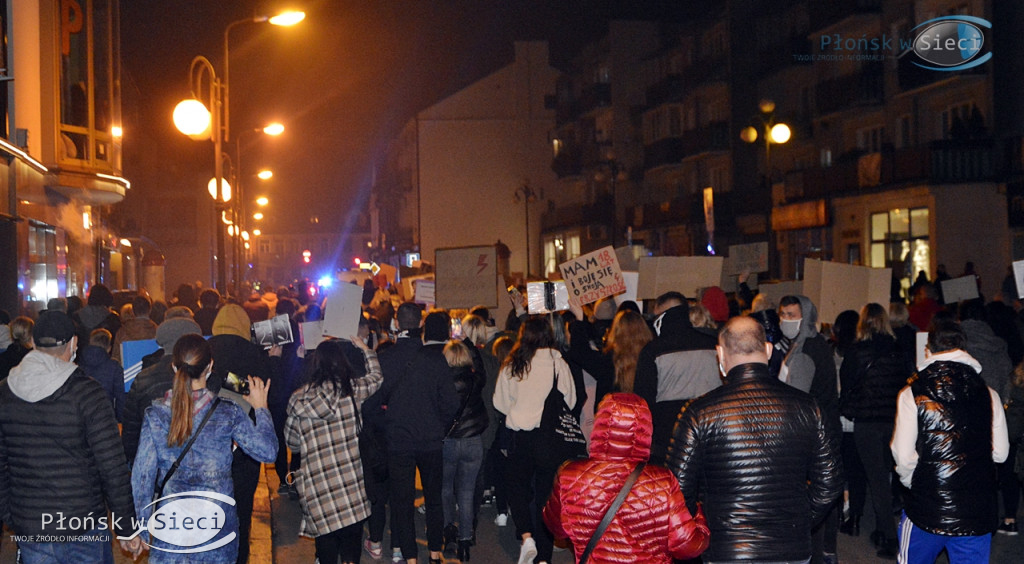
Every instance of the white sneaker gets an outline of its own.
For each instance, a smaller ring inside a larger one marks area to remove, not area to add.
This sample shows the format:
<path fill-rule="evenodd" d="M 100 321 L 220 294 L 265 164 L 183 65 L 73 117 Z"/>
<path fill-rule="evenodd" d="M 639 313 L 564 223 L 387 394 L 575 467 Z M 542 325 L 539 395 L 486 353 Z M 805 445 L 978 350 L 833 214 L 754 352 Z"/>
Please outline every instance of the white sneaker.
<path fill-rule="evenodd" d="M 391 563 L 399 563 L 406 562 L 402 555 L 401 550 L 397 548 L 393 548 Z"/>
<path fill-rule="evenodd" d="M 534 559 L 537 555 L 537 550 L 535 540 L 531 537 L 522 541 L 518 564 L 534 564 Z"/>
<path fill-rule="evenodd" d="M 508 520 L 508 515 L 505 513 L 499 513 L 494 520 L 495 524 L 500 527 L 506 527 Z"/>

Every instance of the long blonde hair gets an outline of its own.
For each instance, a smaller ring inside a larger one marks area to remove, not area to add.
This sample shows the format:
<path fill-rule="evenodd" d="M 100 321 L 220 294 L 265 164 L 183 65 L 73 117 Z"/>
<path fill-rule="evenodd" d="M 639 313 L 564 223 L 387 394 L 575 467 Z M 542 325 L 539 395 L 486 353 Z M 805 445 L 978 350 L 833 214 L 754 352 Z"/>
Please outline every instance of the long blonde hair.
<path fill-rule="evenodd" d="M 615 315 L 604 351 L 612 354 L 613 363 L 615 374 L 615 385 L 620 392 L 632 393 L 633 389 L 637 363 L 640 352 L 646 344 L 652 340 L 653 336 L 646 322 L 640 314 L 630 310 L 624 310 Z"/>
<path fill-rule="evenodd" d="M 193 425 L 193 414 L 192 381 L 200 378 L 210 364 L 212 357 L 212 351 L 210 345 L 202 336 L 194 334 L 186 334 L 179 339 L 173 348 L 173 363 L 176 369 L 171 400 L 171 418 L 166 445 L 170 447 L 182 445 L 192 433 Z"/>

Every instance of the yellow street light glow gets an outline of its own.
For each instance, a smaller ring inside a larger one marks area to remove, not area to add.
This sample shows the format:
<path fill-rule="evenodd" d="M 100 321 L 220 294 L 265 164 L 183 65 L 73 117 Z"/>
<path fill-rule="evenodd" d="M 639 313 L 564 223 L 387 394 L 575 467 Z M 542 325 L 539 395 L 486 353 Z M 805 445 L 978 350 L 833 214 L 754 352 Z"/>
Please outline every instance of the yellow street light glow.
<path fill-rule="evenodd" d="M 177 104 L 173 112 L 173 120 L 177 129 L 184 134 L 194 138 L 202 139 L 209 138 L 211 131 L 211 123 L 212 117 L 210 112 L 203 103 L 195 99 L 188 99 L 182 101 Z"/>
<path fill-rule="evenodd" d="M 232 225 L 233 221 L 229 218 L 227 216 L 227 212 L 228 211 L 224 210 L 221 215 L 222 222 L 227 225 Z"/>
<path fill-rule="evenodd" d="M 785 123 L 780 123 L 775 125 L 771 128 L 769 137 L 772 143 L 783 144 L 787 142 L 791 137 L 791 130 Z"/>
<path fill-rule="evenodd" d="M 260 206 L 264 206 L 268 205 L 269 201 L 270 200 L 266 197 L 261 197 L 257 198 L 256 203 Z"/>
<path fill-rule="evenodd" d="M 244 242 L 244 248 L 245 250 L 249 250 L 250 248 L 250 244 L 248 242 Z"/>
<path fill-rule="evenodd" d="M 227 230 L 228 235 L 230 236 L 234 236 L 235 234 L 235 226 L 233 225 L 228 225 Z"/>
<path fill-rule="evenodd" d="M 252 233 L 253 236 L 261 236 L 262 234 L 261 230 L 259 229 L 254 229 Z"/>
<path fill-rule="evenodd" d="M 222 178 L 221 180 L 222 192 L 220 201 L 225 202 L 231 201 L 232 193 L 231 187 L 227 180 Z M 216 179 L 212 178 L 208 184 L 208 192 L 214 200 L 218 200 L 218 196 L 216 188 Z"/>
<path fill-rule="evenodd" d="M 132 245 L 131 243 L 127 238 L 123 238 L 119 241 L 122 246 L 129 247 L 129 249 Z"/>
<path fill-rule="evenodd" d="M 758 132 L 756 128 L 752 126 L 748 126 L 741 131 L 740 137 L 743 141 L 748 143 L 752 143 L 756 141 L 758 137 Z"/>
<path fill-rule="evenodd" d="M 261 220 L 264 218 L 264 214 L 261 212 L 257 212 L 253 214 L 253 218 L 256 220 Z"/>
<path fill-rule="evenodd" d="M 273 177 L 273 170 L 265 169 L 260 171 L 256 176 L 262 180 L 267 180 Z"/>
<path fill-rule="evenodd" d="M 250 235 L 248 231 L 242 231 L 241 234 L 242 239 L 245 241 L 249 241 L 250 237 Z"/>
<path fill-rule="evenodd" d="M 300 11 L 286 11 L 269 18 L 269 24 L 281 26 L 289 26 L 294 25 L 302 21 L 305 17 L 305 13 Z"/>
<path fill-rule="evenodd" d="M 123 129 L 119 126 L 112 126 L 111 131 L 112 136 L 116 138 L 121 138 L 123 135 Z"/>
<path fill-rule="evenodd" d="M 270 124 L 263 128 L 263 132 L 268 135 L 275 136 L 279 135 L 283 133 L 285 128 L 284 128 L 283 124 L 275 122 Z"/>

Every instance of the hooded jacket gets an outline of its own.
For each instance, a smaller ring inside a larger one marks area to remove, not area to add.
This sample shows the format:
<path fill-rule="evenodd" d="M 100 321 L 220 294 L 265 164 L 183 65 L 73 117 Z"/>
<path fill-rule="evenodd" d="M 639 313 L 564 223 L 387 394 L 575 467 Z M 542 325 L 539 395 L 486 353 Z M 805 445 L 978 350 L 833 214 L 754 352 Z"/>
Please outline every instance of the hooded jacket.
<path fill-rule="evenodd" d="M 992 533 L 998 525 L 998 495 L 996 463 L 1005 461 L 1009 449 L 1005 416 L 998 395 L 986 385 L 978 373 L 980 365 L 964 351 L 957 350 L 931 355 L 912 382 L 899 393 L 897 417 L 891 447 L 897 471 L 906 490 L 904 501 L 906 515 L 916 526 L 936 535 L 977 536 Z"/>
<path fill-rule="evenodd" d="M 633 391 L 646 400 L 653 417 L 652 461 L 660 462 L 668 445 L 673 426 L 681 408 L 687 401 L 701 396 L 721 384 L 715 350 L 717 342 L 714 336 L 696 331 L 689 320 L 689 308 L 686 304 L 667 309 L 655 324 L 657 336 L 640 351 Z"/>
<path fill-rule="evenodd" d="M 0 467 L 0 519 L 10 524 L 17 534 L 72 534 L 90 529 L 54 532 L 55 523 L 46 529 L 42 528 L 42 515 L 62 513 L 67 517 L 106 516 L 108 509 L 119 519 L 113 528 L 121 535 L 130 534 L 135 515 L 128 469 L 121 444 L 113 408 L 103 388 L 75 365 L 39 351 L 30 352 L 0 385 L 0 448 L 5 464 Z"/>
<path fill-rule="evenodd" d="M 82 350 L 78 357 L 78 364 L 88 376 L 100 383 L 114 408 L 117 420 L 121 422 L 125 401 L 124 371 L 120 364 L 111 358 L 103 348 L 93 345 L 89 345 Z"/>
<path fill-rule="evenodd" d="M 352 380 L 353 396 L 346 396 L 329 386 L 312 387 L 306 384 L 292 396 L 288 405 L 284 433 L 288 447 L 302 456 L 302 467 L 296 474 L 296 487 L 302 503 L 303 515 L 300 534 L 312 537 L 320 536 L 366 519 L 370 513 L 370 506 L 365 489 L 357 436 L 358 428 L 356 405 L 360 405 L 379 388 L 382 382 L 381 370 L 374 351 L 365 351 L 366 375 Z"/>
<path fill-rule="evenodd" d="M 997 336 L 988 324 L 984 321 L 972 319 L 965 319 L 960 323 L 966 337 L 965 349 L 968 354 L 979 362 L 982 368 L 981 377 L 988 386 L 996 391 L 1004 399 L 1008 397 L 1010 377 L 1013 370 L 1013 366 L 1008 353 L 1007 343 L 1001 338 Z"/>
<path fill-rule="evenodd" d="M 799 331 L 784 359 L 780 378 L 794 387 L 810 394 L 817 402 L 828 430 L 838 437 L 841 430 L 839 419 L 838 379 L 832 349 L 825 337 L 817 331 L 818 313 L 816 307 L 807 296 L 798 295 L 802 316 Z"/>
<path fill-rule="evenodd" d="M 578 560 L 603 516 L 638 463 L 646 461 L 650 453 L 652 422 L 650 412 L 644 400 L 637 395 L 616 393 L 608 396 L 602 401 L 596 416 L 590 443 L 590 459 L 571 461 L 560 469 L 543 514 L 544 520 L 556 538 L 569 538 Z M 634 563 L 670 564 L 674 559 L 693 559 L 708 547 L 709 532 L 703 514 L 691 515 L 674 476 L 662 466 L 648 465 L 643 470 L 592 553 L 589 563 Z"/>
<path fill-rule="evenodd" d="M 752 363 L 735 366 L 728 372 L 723 385 L 691 403 L 679 416 L 667 462 L 691 510 L 699 500 L 703 501 L 712 541 L 704 559 L 712 561 L 756 560 L 763 562 L 803 561 L 811 556 L 811 530 L 844 489 L 837 447 L 828 434 L 817 405 L 809 395 L 770 376 L 766 364 Z"/>
<path fill-rule="evenodd" d="M 854 342 L 844 356 L 840 369 L 842 393 L 841 402 L 843 416 L 858 422 L 874 422 L 887 424 L 886 433 L 888 433 L 895 419 L 897 396 L 914 371 L 913 363 L 894 338 L 884 334 L 875 334 L 870 339 Z"/>

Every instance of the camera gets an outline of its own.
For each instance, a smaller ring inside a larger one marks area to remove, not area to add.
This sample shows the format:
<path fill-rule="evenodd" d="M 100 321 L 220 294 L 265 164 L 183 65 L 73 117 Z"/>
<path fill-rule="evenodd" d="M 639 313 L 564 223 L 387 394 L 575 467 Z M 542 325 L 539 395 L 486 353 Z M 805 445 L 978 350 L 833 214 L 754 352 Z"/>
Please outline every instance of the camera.
<path fill-rule="evenodd" d="M 223 383 L 223 387 L 231 391 L 241 395 L 249 395 L 250 391 L 250 386 L 247 380 L 240 377 L 236 374 L 232 372 L 228 372 Z"/>

